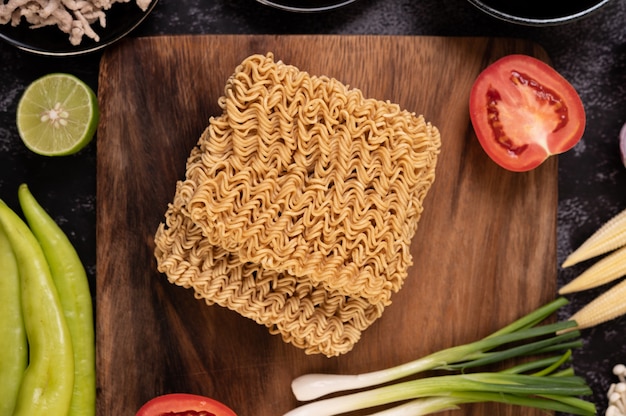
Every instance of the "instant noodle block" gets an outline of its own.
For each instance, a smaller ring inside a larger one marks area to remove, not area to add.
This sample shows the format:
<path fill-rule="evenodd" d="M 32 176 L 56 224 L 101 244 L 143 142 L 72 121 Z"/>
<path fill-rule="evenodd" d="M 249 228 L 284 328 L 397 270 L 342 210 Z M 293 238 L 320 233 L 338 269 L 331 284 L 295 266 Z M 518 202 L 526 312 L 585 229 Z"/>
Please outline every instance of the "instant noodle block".
<path fill-rule="evenodd" d="M 177 183 L 175 194 L 155 235 L 157 266 L 171 283 L 194 290 L 196 297 L 233 310 L 269 328 L 270 332 L 310 354 L 339 355 L 351 350 L 365 329 L 378 319 L 402 286 L 412 263 L 410 245 L 424 207 L 424 200 L 435 179 L 435 169 L 441 145 L 439 131 L 420 116 L 390 102 L 364 97 L 361 91 L 328 77 L 312 75 L 294 66 L 275 60 L 273 54 L 249 56 L 233 71 L 218 102 L 223 114 L 214 116 L 187 159 L 185 178 Z"/>

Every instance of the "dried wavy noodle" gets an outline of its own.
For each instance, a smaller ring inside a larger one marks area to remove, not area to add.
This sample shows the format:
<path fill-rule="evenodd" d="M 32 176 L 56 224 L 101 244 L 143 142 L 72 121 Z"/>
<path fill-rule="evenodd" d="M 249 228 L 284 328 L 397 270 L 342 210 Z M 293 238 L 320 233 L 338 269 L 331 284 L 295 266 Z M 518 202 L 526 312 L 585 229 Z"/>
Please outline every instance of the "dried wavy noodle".
<path fill-rule="evenodd" d="M 328 292 L 305 279 L 278 273 L 251 263 L 242 263 L 236 255 L 208 243 L 198 226 L 183 214 L 183 209 L 175 204 L 182 202 L 177 200 L 168 209 L 166 226 L 162 223 L 158 237 L 160 250 L 158 256 L 160 269 L 169 276 L 176 276 L 171 282 L 186 288 L 193 288 L 196 297 L 204 300 L 209 305 L 215 304 L 228 308 L 269 328 L 270 333 L 281 335 L 284 341 L 304 350 L 308 354 L 321 354 L 332 356 L 349 351 L 359 339 L 362 331 L 372 324 L 383 312 L 384 304 L 372 305 L 360 298 L 347 298 L 337 293 Z"/>
<path fill-rule="evenodd" d="M 224 113 L 212 119 L 187 161 L 186 179 L 178 184 L 175 197 L 177 209 L 166 212 L 166 222 L 179 221 L 183 226 L 161 225 L 156 237 L 159 268 L 175 283 L 194 288 L 199 296 L 237 311 L 283 335 L 283 339 L 309 351 L 333 355 L 348 351 L 358 339 L 360 332 L 372 323 L 390 302 L 391 294 L 400 290 L 412 262 L 409 247 L 423 209 L 422 203 L 434 179 L 440 140 L 438 131 L 421 117 L 401 109 L 396 104 L 364 98 L 360 90 L 350 89 L 335 79 L 314 76 L 278 61 L 269 54 L 251 56 L 240 65 L 229 79 L 219 103 Z M 223 272 L 220 279 L 233 279 L 254 269 L 250 276 L 269 276 L 276 282 L 290 282 L 294 290 L 306 288 L 324 299 L 317 307 L 325 319 L 309 321 L 301 315 L 313 315 L 305 309 L 294 309 L 289 322 L 275 314 L 295 297 L 271 288 L 264 296 L 282 300 L 266 310 L 262 297 L 248 296 L 242 305 L 240 295 L 218 297 L 208 288 L 216 267 Z M 223 262 L 191 268 L 189 260 L 199 252 L 213 259 L 218 251 Z M 328 311 L 334 308 L 339 321 L 329 319 Z M 318 337 L 329 341 L 322 347 L 315 342 Z M 190 228 L 197 239 L 191 239 Z"/>

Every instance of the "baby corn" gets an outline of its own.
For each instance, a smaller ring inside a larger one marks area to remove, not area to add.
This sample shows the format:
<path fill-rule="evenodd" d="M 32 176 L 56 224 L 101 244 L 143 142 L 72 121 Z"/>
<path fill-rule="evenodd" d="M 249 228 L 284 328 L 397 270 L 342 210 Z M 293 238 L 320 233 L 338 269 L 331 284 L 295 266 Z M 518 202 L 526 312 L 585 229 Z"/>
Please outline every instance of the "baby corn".
<path fill-rule="evenodd" d="M 607 222 L 601 227 L 591 236 L 577 249 L 568 256 L 562 265 L 563 268 L 568 267 L 580 262 L 616 249 L 626 244 L 626 208 Z"/>
<path fill-rule="evenodd" d="M 577 323 L 577 329 L 590 328 L 618 317 L 626 313 L 626 279 L 619 283 L 599 296 L 581 309 L 569 318 Z"/>
<path fill-rule="evenodd" d="M 602 259 L 590 267 L 584 272 L 559 290 L 559 294 L 566 294 L 593 288 L 597 287 L 626 275 L 626 247 L 623 247 Z"/>

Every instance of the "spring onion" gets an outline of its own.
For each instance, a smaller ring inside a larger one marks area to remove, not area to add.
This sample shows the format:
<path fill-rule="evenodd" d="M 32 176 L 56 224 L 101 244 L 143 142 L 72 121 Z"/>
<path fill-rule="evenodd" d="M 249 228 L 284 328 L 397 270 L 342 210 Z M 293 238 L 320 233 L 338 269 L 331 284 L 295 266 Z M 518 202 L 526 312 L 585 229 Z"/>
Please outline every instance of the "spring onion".
<path fill-rule="evenodd" d="M 566 298 L 558 298 L 488 336 L 478 341 L 445 349 L 416 360 L 387 369 L 355 375 L 327 374 L 307 374 L 292 380 L 292 391 L 299 401 L 313 401 L 289 411 L 285 416 L 332 415 L 380 406 L 397 405 L 374 414 L 378 416 L 424 415 L 455 408 L 464 403 L 481 402 L 498 402 L 581 415 L 595 415 L 595 405 L 578 397 L 591 394 L 591 390 L 582 378 L 575 376 L 571 368 L 560 369 L 570 360 L 572 349 L 582 346 L 574 320 L 540 325 L 548 316 L 567 303 Z M 523 363 L 496 371 L 482 371 L 486 366 L 506 362 L 518 357 L 526 357 Z M 435 369 L 443 374 L 401 381 L 397 380 Z M 323 396 L 356 389 L 365 390 L 315 401 Z M 481 368 L 479 372 L 470 372 L 476 368 Z M 382 384 L 386 386 L 367 389 Z M 538 356 L 533 360 L 527 360 L 532 356 Z"/>

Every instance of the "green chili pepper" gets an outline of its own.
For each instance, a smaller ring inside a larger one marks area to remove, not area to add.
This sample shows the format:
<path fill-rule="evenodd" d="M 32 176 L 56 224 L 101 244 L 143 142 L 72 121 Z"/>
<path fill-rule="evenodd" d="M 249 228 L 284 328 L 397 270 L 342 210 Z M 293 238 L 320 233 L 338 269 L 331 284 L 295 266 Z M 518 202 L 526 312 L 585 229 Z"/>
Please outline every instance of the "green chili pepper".
<path fill-rule="evenodd" d="M 95 356 L 95 343 L 92 301 L 87 275 L 83 265 L 75 249 L 64 232 L 41 206 L 29 190 L 26 184 L 22 184 L 18 191 L 19 202 L 27 222 L 42 248 L 49 265 L 71 336 L 74 355 L 75 373 L 74 389 L 69 416 L 89 416 L 95 414 L 96 387 Z"/>
<path fill-rule="evenodd" d="M 9 241 L 2 227 L 0 229 L 0 335 L 0 416 L 12 416 L 21 380 L 27 365 L 28 355 L 28 348 L 21 308 L 19 274 L 16 259 Z"/>
<path fill-rule="evenodd" d="M 63 416 L 68 413 L 72 396 L 74 377 L 74 362 L 70 335 L 57 292 L 45 257 L 41 247 L 25 222 L 4 202 L 0 200 L 0 222 L 13 249 L 17 262 L 20 278 L 21 301 L 25 327 L 29 345 L 29 363 L 26 369 L 21 383 L 13 416 Z"/>

